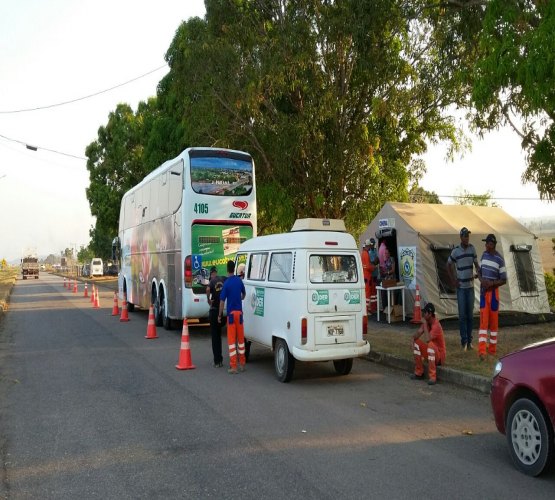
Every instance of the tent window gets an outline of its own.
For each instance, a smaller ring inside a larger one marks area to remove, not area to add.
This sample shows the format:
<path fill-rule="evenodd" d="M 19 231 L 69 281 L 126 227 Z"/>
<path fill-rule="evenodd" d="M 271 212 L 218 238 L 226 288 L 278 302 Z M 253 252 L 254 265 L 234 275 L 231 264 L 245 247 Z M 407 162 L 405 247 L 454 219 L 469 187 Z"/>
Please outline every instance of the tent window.
<path fill-rule="evenodd" d="M 513 254 L 513 257 L 520 291 L 522 295 L 531 296 L 538 296 L 536 277 L 531 255 L 531 245 L 511 245 L 510 249 Z"/>
<path fill-rule="evenodd" d="M 441 247 L 436 247 L 432 245 L 431 248 L 434 258 L 436 269 L 439 294 L 441 298 L 451 298 L 456 295 L 456 291 L 450 278 L 448 271 L 447 262 L 452 250 L 451 248 Z"/>

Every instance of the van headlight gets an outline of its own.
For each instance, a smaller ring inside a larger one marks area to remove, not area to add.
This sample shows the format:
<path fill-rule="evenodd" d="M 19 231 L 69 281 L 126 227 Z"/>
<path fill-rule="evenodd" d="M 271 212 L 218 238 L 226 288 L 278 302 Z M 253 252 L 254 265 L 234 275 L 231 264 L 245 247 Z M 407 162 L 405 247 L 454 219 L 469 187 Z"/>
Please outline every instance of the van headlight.
<path fill-rule="evenodd" d="M 501 372 L 502 368 L 502 362 L 498 360 L 494 368 L 493 377 L 496 377 Z"/>

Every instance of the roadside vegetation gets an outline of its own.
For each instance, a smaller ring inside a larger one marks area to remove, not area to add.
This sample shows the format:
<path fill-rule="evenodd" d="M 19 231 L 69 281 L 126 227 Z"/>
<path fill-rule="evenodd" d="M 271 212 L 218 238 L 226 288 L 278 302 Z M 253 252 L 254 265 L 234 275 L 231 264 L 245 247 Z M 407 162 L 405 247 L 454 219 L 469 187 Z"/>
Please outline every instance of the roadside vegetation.
<path fill-rule="evenodd" d="M 12 267 L 4 266 L 0 271 L 0 311 L 5 311 L 7 308 L 8 301 L 11 290 L 16 280 L 19 269 L 18 267 Z"/>

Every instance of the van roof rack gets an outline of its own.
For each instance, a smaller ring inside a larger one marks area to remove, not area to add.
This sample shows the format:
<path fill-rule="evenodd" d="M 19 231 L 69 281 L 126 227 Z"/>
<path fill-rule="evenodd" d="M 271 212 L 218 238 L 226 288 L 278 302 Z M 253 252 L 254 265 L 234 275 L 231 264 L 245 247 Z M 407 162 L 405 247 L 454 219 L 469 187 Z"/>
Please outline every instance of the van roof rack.
<path fill-rule="evenodd" d="M 326 231 L 347 232 L 344 221 L 340 219 L 329 219 L 307 218 L 302 219 L 297 219 L 292 227 L 291 232 L 302 231 Z"/>

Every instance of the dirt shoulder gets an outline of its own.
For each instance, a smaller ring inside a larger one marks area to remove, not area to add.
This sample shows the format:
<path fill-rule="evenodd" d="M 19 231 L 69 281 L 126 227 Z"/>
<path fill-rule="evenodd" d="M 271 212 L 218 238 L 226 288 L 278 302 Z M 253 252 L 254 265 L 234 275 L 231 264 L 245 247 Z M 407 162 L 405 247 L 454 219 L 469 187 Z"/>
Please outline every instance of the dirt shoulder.
<path fill-rule="evenodd" d="M 5 270 L 0 270 L 0 316 L 8 309 L 9 299 L 13 285 L 14 285 L 17 278 L 18 270 L 12 268 Z"/>
<path fill-rule="evenodd" d="M 491 377 L 495 363 L 499 358 L 526 345 L 555 336 L 555 315 L 526 315 L 500 314 L 497 355 L 488 357 L 486 361 L 480 361 L 477 354 L 478 336 L 478 317 L 474 320 L 473 338 L 474 350 L 465 352 L 461 349 L 458 325 L 458 320 L 449 320 L 441 321 L 444 330 L 447 354 L 445 366 L 453 369 L 472 373 L 480 376 Z M 413 362 L 412 337 L 418 326 L 409 322 L 388 324 L 384 322 L 376 322 L 375 315 L 370 317 L 367 339 L 370 343 L 372 351 L 383 353 Z"/>

